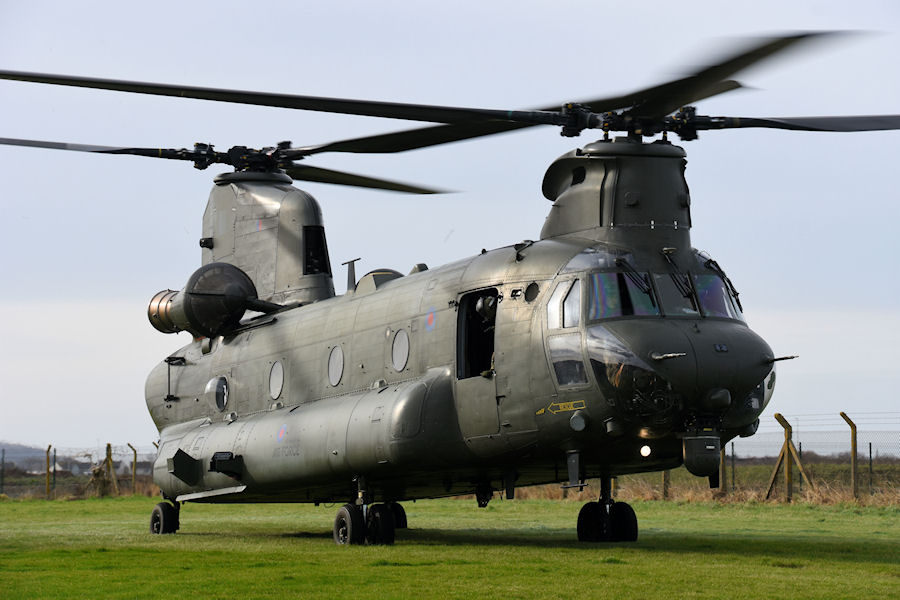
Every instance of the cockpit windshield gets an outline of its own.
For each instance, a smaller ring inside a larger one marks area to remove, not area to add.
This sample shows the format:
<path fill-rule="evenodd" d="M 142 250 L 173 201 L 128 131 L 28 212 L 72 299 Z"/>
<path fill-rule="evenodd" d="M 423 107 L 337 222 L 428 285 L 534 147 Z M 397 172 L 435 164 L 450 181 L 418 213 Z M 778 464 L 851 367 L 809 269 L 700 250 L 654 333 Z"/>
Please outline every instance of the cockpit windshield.
<path fill-rule="evenodd" d="M 702 308 L 704 316 L 729 318 L 743 320 L 743 315 L 737 306 L 730 292 L 723 281 L 718 275 L 709 274 L 693 275 L 696 292 Z"/>
<path fill-rule="evenodd" d="M 589 296 L 588 319 L 592 320 L 625 316 L 656 316 L 660 314 L 658 305 L 654 299 L 652 290 L 648 284 L 644 290 L 640 289 L 636 283 L 623 272 L 601 272 L 591 274 L 588 279 L 590 291 Z"/>
<path fill-rule="evenodd" d="M 645 273 L 604 271 L 589 274 L 587 280 L 587 316 L 589 321 L 623 317 L 651 317 L 658 316 L 713 317 L 743 320 L 743 316 L 726 284 L 717 274 L 690 275 L 677 273 L 652 273 L 649 278 Z"/>
<path fill-rule="evenodd" d="M 684 275 L 677 273 L 654 273 L 653 277 L 656 288 L 660 296 L 664 311 L 667 316 L 698 316 L 698 309 L 695 304 L 689 281 Z"/>

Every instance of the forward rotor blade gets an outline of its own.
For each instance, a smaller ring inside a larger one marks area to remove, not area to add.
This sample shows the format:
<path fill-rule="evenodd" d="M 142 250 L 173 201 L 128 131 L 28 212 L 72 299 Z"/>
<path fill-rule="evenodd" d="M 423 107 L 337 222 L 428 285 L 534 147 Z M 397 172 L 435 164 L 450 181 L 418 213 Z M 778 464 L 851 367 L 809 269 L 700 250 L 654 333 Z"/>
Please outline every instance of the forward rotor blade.
<path fill-rule="evenodd" d="M 297 149 L 299 156 L 328 152 L 369 153 L 393 153 L 514 131 L 537 125 L 533 123 L 524 123 L 505 121 L 478 121 L 466 123 L 433 126 L 340 141 Z M 630 105 L 632 99 L 644 92 L 636 92 L 632 94 L 603 99 L 588 100 L 580 103 L 595 113 L 607 112 Z M 707 88 L 705 95 L 698 91 L 697 100 L 727 92 L 742 87 L 740 83 L 728 80 L 720 82 Z M 553 106 L 536 109 L 543 112 L 554 110 Z"/>
<path fill-rule="evenodd" d="M 533 124 L 516 123 L 505 121 L 481 121 L 451 125 L 440 125 L 339 141 L 320 145 L 294 149 L 298 151 L 298 156 L 302 156 L 328 152 L 363 153 L 394 153 L 512 131 L 533 126 Z"/>
<path fill-rule="evenodd" d="M 446 193 L 445 190 L 426 188 L 409 184 L 332 170 L 304 165 L 293 165 L 285 169 L 286 173 L 295 180 L 309 181 L 358 187 L 389 190 L 417 194 L 427 194 Z"/>
<path fill-rule="evenodd" d="M 328 112 L 455 124 L 451 127 L 437 126 L 362 138 L 306 148 L 308 154 L 327 152 L 384 153 L 396 152 L 496 134 L 542 124 L 560 124 L 560 104 L 531 110 L 517 111 L 435 106 L 254 92 L 58 75 L 0 70 L 1 79 L 178 97 Z M 638 98 L 642 98 L 665 86 L 657 86 L 625 95 L 579 102 L 595 113 L 607 112 L 632 106 Z M 696 99 L 701 99 L 741 87 L 736 81 L 725 81 L 709 85 L 703 93 L 697 91 Z"/>
<path fill-rule="evenodd" d="M 900 129 L 900 115 L 872 115 L 870 116 L 832 116 L 810 117 L 768 118 L 723 118 L 722 129 L 756 127 L 808 131 L 839 132 L 851 132 L 893 130 Z"/>
<path fill-rule="evenodd" d="M 357 115 L 443 123 L 456 123 L 477 120 L 497 119 L 504 120 L 512 116 L 511 111 L 472 108 L 439 106 L 281 94 L 129 81 L 26 72 L 0 70 L 0 79 L 109 90 L 236 103 Z M 558 113 L 558 107 L 553 107 L 553 111 Z"/>
<path fill-rule="evenodd" d="M 687 105 L 721 92 L 714 91 L 716 87 L 737 73 L 765 59 L 807 40 L 837 35 L 835 32 L 817 32 L 790 35 L 763 39 L 746 49 L 720 62 L 709 66 L 689 76 L 637 92 L 629 97 L 634 107 L 627 112 L 633 116 L 646 117 L 663 117 Z"/>

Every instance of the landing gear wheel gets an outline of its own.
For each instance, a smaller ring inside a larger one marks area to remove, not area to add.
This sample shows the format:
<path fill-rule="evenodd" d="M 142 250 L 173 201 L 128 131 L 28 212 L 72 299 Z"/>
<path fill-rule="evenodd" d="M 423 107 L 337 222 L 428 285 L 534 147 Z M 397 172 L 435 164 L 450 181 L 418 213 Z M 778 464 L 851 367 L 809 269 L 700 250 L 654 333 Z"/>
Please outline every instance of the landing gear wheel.
<path fill-rule="evenodd" d="M 336 544 L 341 545 L 346 545 L 348 544 L 357 545 L 365 543 L 365 525 L 360 507 L 353 504 L 346 504 L 339 509 L 336 516 L 333 529 L 333 537 Z"/>
<path fill-rule="evenodd" d="M 179 528 L 179 510 L 173 505 L 168 502 L 161 502 L 156 505 L 152 511 L 150 522 L 150 532 L 153 534 L 174 534 Z"/>
<path fill-rule="evenodd" d="M 599 502 L 588 502 L 582 508 L 579 513 L 577 524 L 577 530 L 578 540 L 584 542 L 596 542 L 609 541 L 610 537 L 610 521 L 605 506 Z"/>
<path fill-rule="evenodd" d="M 374 545 L 393 545 L 395 538 L 395 523 L 393 510 L 387 504 L 374 504 L 369 507 L 367 517 L 366 539 L 369 544 Z"/>
<path fill-rule="evenodd" d="M 616 502 L 611 505 L 609 510 L 610 530 L 610 540 L 616 542 L 622 541 L 627 542 L 632 542 L 637 541 L 638 533 L 638 525 L 637 518 L 633 509 L 629 504 L 622 502 Z"/>
<path fill-rule="evenodd" d="M 389 506 L 394 517 L 395 529 L 406 529 L 408 528 L 406 512 L 402 505 L 396 502 L 391 502 L 386 505 Z"/>

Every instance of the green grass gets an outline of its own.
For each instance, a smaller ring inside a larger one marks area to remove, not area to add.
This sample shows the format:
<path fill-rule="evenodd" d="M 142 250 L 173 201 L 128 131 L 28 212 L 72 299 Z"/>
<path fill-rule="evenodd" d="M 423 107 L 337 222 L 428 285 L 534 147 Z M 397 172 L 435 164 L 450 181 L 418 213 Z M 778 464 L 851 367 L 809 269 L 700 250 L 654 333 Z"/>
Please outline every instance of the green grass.
<path fill-rule="evenodd" d="M 562 598 L 611 596 L 617 598 L 805 598 L 896 597 L 900 588 L 900 507 L 633 502 L 641 525 L 640 541 L 630 544 L 581 544 L 575 541 L 574 525 L 580 503 L 547 500 L 493 501 L 487 509 L 476 509 L 474 501 L 440 500 L 406 504 L 411 530 L 399 531 L 395 547 L 336 547 L 331 540 L 331 523 L 337 508 L 302 505 L 239 506 L 187 505 L 182 512 L 182 530 L 173 536 L 153 536 L 147 533 L 149 514 L 155 500 L 140 497 L 99 500 L 0 502 L 0 596 L 4 598 L 411 598 Z"/>

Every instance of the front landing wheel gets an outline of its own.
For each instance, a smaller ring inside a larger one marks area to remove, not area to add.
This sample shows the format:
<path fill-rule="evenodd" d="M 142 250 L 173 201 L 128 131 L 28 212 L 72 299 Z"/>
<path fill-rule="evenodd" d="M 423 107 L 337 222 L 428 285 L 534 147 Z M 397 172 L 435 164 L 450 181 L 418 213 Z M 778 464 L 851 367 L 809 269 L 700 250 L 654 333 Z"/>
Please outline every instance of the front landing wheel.
<path fill-rule="evenodd" d="M 179 510 L 174 506 L 167 502 L 161 502 L 156 505 L 151 513 L 150 526 L 150 532 L 153 534 L 174 534 L 179 528 Z"/>
<path fill-rule="evenodd" d="M 611 541 L 618 542 L 632 542 L 637 541 L 638 535 L 638 523 L 636 515 L 633 509 L 629 504 L 622 502 L 615 502 L 609 507 L 610 531 L 610 535 Z"/>
<path fill-rule="evenodd" d="M 577 530 L 578 540 L 584 542 L 602 542 L 609 541 L 610 537 L 610 523 L 609 516 L 604 505 L 599 502 L 588 502 L 582 508 L 579 513 L 577 523 Z"/>

